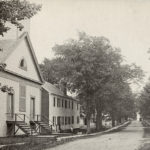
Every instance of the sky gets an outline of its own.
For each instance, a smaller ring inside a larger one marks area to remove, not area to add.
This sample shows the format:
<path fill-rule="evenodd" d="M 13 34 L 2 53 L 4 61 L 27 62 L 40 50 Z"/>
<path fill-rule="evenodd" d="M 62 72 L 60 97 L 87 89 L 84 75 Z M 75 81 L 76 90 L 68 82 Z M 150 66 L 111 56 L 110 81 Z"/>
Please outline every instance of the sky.
<path fill-rule="evenodd" d="M 45 57 L 48 58 L 52 58 L 54 55 L 52 48 L 55 44 L 59 44 L 65 41 L 70 38 L 77 38 L 77 31 L 83 31 L 90 35 L 97 36 L 104 36 L 108 38 L 113 46 L 120 48 L 123 56 L 125 56 L 126 63 L 136 63 L 137 65 L 142 67 L 146 74 L 146 79 L 150 74 L 150 56 L 147 52 L 150 47 L 150 0 L 31 0 L 29 1 L 42 4 L 42 10 L 35 16 L 31 20 L 30 35 L 39 63 L 41 63 Z"/>

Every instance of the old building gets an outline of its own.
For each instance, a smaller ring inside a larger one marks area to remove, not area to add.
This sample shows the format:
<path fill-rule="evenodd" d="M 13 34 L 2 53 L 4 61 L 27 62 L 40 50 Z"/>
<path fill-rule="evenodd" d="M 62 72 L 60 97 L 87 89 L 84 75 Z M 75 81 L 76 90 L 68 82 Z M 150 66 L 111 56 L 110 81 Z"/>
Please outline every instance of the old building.
<path fill-rule="evenodd" d="M 48 118 L 50 124 L 52 124 L 52 127 L 54 131 L 62 132 L 65 131 L 72 129 L 76 129 L 79 128 L 79 123 L 80 109 L 80 105 L 78 100 L 66 95 L 66 91 L 62 90 L 54 85 L 51 84 L 47 82 L 44 83 L 42 90 L 42 106 L 41 113 L 47 118 Z"/>
<path fill-rule="evenodd" d="M 1 85 L 0 98 L 0 136 L 3 136 L 15 134 L 31 134 L 30 121 L 34 120 L 36 114 L 41 114 L 41 86 L 43 81 L 35 55 L 28 33 L 24 32 L 19 38 L 10 40 L 0 40 L 0 49 L 1 47 L 0 56 L 0 64 L 6 64 L 5 69 L 0 71 L 0 81 Z"/>
<path fill-rule="evenodd" d="M 53 85 L 47 82 L 43 85 L 44 81 L 40 72 L 39 66 L 33 49 L 29 35 L 30 24 L 29 20 L 23 22 L 24 26 L 24 30 L 20 32 L 15 27 L 9 32 L 4 36 L 4 40 L 1 36 L 0 41 L 0 136 L 6 136 L 22 134 L 31 135 L 36 135 L 40 133 L 49 134 L 53 131 L 57 132 L 61 130 L 65 131 L 72 128 L 79 128 L 79 118 L 80 106 L 78 100 L 68 96 L 61 90 L 57 88 Z"/>

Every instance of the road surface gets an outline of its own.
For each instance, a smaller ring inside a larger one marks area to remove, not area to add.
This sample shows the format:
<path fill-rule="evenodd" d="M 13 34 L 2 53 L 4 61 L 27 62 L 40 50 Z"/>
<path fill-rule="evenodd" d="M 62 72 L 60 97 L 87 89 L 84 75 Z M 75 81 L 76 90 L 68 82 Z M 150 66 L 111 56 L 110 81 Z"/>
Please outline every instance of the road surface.
<path fill-rule="evenodd" d="M 142 144 L 143 138 L 143 128 L 140 122 L 138 121 L 133 121 L 130 125 L 123 130 L 119 132 L 116 132 L 103 135 L 85 139 L 81 139 L 58 146 L 47 150 L 137 150 L 140 146 Z"/>

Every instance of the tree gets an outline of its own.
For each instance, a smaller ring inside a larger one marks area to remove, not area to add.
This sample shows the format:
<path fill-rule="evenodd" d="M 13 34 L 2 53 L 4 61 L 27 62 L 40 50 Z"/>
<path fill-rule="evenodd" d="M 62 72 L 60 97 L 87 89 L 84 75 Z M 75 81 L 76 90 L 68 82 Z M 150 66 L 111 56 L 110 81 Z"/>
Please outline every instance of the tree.
<path fill-rule="evenodd" d="M 23 26 L 19 21 L 26 19 L 30 19 L 32 17 L 41 9 L 41 5 L 32 4 L 25 0 L 3 0 L 1 1 L 0 2 L 0 35 L 4 36 L 3 35 L 3 33 L 8 31 L 11 28 L 5 25 L 7 24 L 5 23 L 9 22 L 14 25 L 20 30 L 24 29 L 23 28 Z"/>
<path fill-rule="evenodd" d="M 41 5 L 31 4 L 28 1 L 24 0 L 25 1 L 19 0 L 1 0 L 0 3 L 0 35 L 4 36 L 3 35 L 3 33 L 7 32 L 10 28 L 6 26 L 7 22 L 8 22 L 14 25 L 20 30 L 24 29 L 23 28 L 23 26 L 20 22 L 20 21 L 25 19 L 29 19 L 37 13 L 41 9 Z M 13 91 L 12 89 L 14 88 L 10 87 L 6 86 L 8 85 L 4 85 L 0 87 L 0 90 L 3 92 L 11 92 Z M 4 71 L 6 66 L 6 64 L 2 63 L 0 63 L 0 71 Z M 1 82 L 0 84 L 1 86 Z"/>
<path fill-rule="evenodd" d="M 79 33 L 79 37 L 77 40 L 73 39 L 69 40 L 65 43 L 60 45 L 55 45 L 53 49 L 56 55 L 56 57 L 52 60 L 45 60 L 42 67 L 42 70 L 44 70 L 44 76 L 50 77 L 52 81 L 58 81 L 61 77 L 67 82 L 67 86 L 70 91 L 76 92 L 81 101 L 81 104 L 85 106 L 85 110 L 87 119 L 87 132 L 90 132 L 90 121 L 91 115 L 96 109 L 97 115 L 96 124 L 99 131 L 101 127 L 102 116 L 102 112 L 106 110 L 106 105 L 105 101 L 110 100 L 111 99 L 114 104 L 110 105 L 111 110 L 114 110 L 115 103 L 114 99 L 119 100 L 119 94 L 112 99 L 112 98 L 112 94 L 114 96 L 114 93 L 118 93 L 117 91 L 122 86 L 118 86 L 128 81 L 129 83 L 129 79 L 137 77 L 141 77 L 142 73 L 141 69 L 134 65 L 131 66 L 127 65 L 120 65 L 123 61 L 122 57 L 120 53 L 119 49 L 112 47 L 109 40 L 104 37 L 99 37 L 89 36 L 83 32 Z M 51 75 L 49 76 L 46 68 L 49 68 L 49 72 Z M 44 64 L 47 64 L 46 67 Z M 113 85 L 115 88 L 114 90 Z"/>
<path fill-rule="evenodd" d="M 148 117 L 149 119 L 150 115 L 150 81 L 144 86 L 143 90 L 138 98 L 138 106 L 140 111 L 140 115 L 141 114 L 143 118 L 147 118 Z"/>
<path fill-rule="evenodd" d="M 112 71 L 112 75 L 110 80 L 104 85 L 105 87 L 105 91 L 103 92 L 107 92 L 107 97 L 105 107 L 106 111 L 108 108 L 108 112 L 110 113 L 112 120 L 112 124 L 114 127 L 115 123 L 114 125 L 115 120 L 120 120 L 121 116 L 122 117 L 128 118 L 127 117 L 132 115 L 132 113 L 135 113 L 134 102 L 135 97 L 131 90 L 130 84 L 133 82 L 133 83 L 138 82 L 143 78 L 143 71 L 138 67 L 134 64 L 130 65 L 123 65 L 121 64 L 114 68 L 114 71 Z"/>

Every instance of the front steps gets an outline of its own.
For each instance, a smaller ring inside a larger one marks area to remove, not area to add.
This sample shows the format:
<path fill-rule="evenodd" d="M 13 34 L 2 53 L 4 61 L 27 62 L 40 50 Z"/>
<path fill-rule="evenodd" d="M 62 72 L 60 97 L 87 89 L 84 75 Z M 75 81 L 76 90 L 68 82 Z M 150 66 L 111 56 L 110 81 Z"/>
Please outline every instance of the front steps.
<path fill-rule="evenodd" d="M 37 131 L 35 129 L 31 128 L 32 127 L 23 121 L 6 121 L 8 129 L 7 135 L 10 136 L 16 136 L 18 131 L 20 130 L 27 136 L 31 136 L 38 135 Z M 17 129 L 15 128 L 18 127 Z"/>
<path fill-rule="evenodd" d="M 25 135 L 30 136 L 42 134 L 51 135 L 54 131 L 53 126 L 48 123 L 49 121 L 50 120 L 46 120 L 42 121 L 44 120 L 41 121 L 41 119 L 43 116 L 41 117 L 40 115 L 36 115 L 33 117 L 32 118 L 27 116 L 28 115 L 22 114 L 16 114 L 18 113 L 12 115 L 14 116 L 10 119 L 12 120 L 9 119 L 6 121 L 7 125 L 7 135 L 9 136 L 13 136 L 17 135 L 18 130 L 21 130 Z M 10 115 L 11 114 L 7 114 L 9 118 Z M 27 122 L 31 123 L 29 124 L 25 123 Z M 17 129 L 15 128 L 18 127 Z M 57 127 L 56 130 L 57 132 Z"/>
<path fill-rule="evenodd" d="M 43 129 L 44 129 L 46 134 L 52 134 L 52 128 L 48 123 L 41 121 L 36 121 L 37 124 Z"/>
<path fill-rule="evenodd" d="M 27 135 L 38 135 L 38 132 L 37 134 L 36 130 L 32 129 L 28 124 L 22 121 L 22 122 L 17 121 L 16 123 L 15 121 L 15 125 L 20 129 Z"/>

